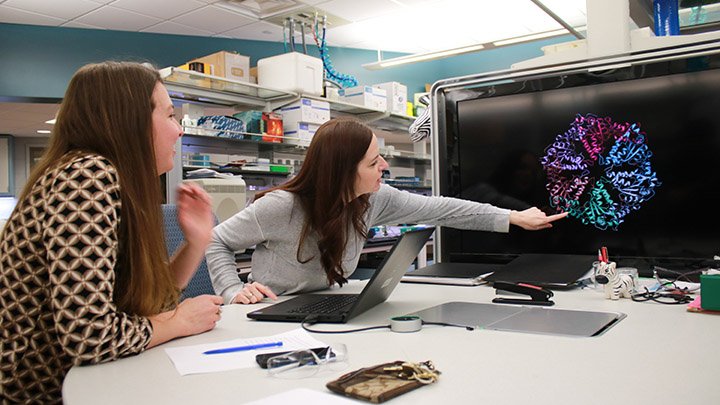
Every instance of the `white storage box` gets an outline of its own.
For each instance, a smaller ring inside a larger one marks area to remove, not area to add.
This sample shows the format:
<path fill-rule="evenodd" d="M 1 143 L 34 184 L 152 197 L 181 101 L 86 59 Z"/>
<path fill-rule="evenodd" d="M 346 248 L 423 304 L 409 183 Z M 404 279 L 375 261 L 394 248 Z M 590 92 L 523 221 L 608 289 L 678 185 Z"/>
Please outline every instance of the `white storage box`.
<path fill-rule="evenodd" d="M 316 124 L 322 124 L 325 122 L 330 120 L 330 106 L 328 102 L 309 99 L 305 98 L 301 98 L 301 99 L 293 103 L 283 107 L 276 111 L 283 115 L 283 127 L 286 128 L 290 125 L 300 122 Z"/>
<path fill-rule="evenodd" d="M 372 109 L 383 111 L 387 111 L 387 98 L 386 91 L 382 89 L 370 86 L 357 86 L 339 90 L 340 100 Z"/>
<path fill-rule="evenodd" d="M 297 122 L 295 126 L 286 127 L 284 132 L 283 143 L 292 145 L 309 146 L 312 139 L 319 126 L 318 124 L 307 123 L 303 122 Z"/>
<path fill-rule="evenodd" d="M 376 84 L 373 87 L 382 89 L 386 91 L 388 110 L 392 113 L 403 115 L 407 115 L 407 86 L 404 85 L 398 82 L 388 82 L 384 83 Z"/>
<path fill-rule="evenodd" d="M 323 72 L 323 64 L 321 59 L 297 52 L 291 52 L 275 56 L 258 60 L 257 67 L 258 81 L 258 85 L 270 88 L 295 92 L 302 94 L 322 96 Z M 260 96 L 264 96 L 262 90 Z"/>

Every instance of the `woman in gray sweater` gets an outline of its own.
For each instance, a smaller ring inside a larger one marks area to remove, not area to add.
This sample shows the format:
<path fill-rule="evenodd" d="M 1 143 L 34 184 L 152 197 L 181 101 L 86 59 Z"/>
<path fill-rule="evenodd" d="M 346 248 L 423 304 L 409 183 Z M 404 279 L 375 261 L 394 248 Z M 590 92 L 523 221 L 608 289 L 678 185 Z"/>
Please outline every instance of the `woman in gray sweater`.
<path fill-rule="evenodd" d="M 548 216 L 536 208 L 519 211 L 512 211 L 485 204 L 446 197 L 428 197 L 401 191 L 381 183 L 382 172 L 389 166 L 379 153 L 377 139 L 369 127 L 353 119 L 334 119 L 322 125 L 317 131 L 309 147 L 300 172 L 285 184 L 257 195 L 254 203 L 215 228 L 206 256 L 215 292 L 224 298 L 224 303 L 257 303 L 265 296 L 275 299 L 277 295 L 307 292 L 344 284 L 357 266 L 369 227 L 386 224 L 409 223 L 433 224 L 463 229 L 508 232 L 510 224 L 529 230 L 550 228 L 552 222 L 565 217 L 567 213 Z M 234 252 L 246 249 L 255 245 L 249 282 L 244 284 L 237 275 Z"/>

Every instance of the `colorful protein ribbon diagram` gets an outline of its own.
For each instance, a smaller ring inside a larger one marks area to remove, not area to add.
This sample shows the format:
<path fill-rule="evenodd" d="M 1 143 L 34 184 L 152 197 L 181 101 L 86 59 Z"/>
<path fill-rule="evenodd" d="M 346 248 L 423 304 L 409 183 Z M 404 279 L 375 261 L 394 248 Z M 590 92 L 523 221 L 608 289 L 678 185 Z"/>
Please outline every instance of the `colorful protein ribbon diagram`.
<path fill-rule="evenodd" d="M 646 135 L 637 123 L 616 123 L 609 117 L 600 117 L 590 113 L 583 115 L 578 113 L 566 132 L 557 136 L 552 144 L 546 147 L 544 156 L 541 161 L 547 176 L 546 187 L 550 195 L 550 203 L 558 212 L 567 211 L 571 217 L 579 219 L 583 224 L 592 225 L 601 230 L 617 230 L 627 215 L 640 209 L 643 203 L 655 195 L 655 189 L 662 184 L 651 166 L 652 153 L 646 143 Z"/>

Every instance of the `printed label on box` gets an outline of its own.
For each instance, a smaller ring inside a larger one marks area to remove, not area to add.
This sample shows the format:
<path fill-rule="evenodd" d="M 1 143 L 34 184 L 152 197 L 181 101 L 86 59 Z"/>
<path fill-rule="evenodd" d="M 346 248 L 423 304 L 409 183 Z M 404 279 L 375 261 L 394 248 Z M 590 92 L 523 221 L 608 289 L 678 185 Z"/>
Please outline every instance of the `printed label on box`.
<path fill-rule="evenodd" d="M 279 110 L 283 117 L 283 122 L 286 127 L 292 123 L 297 122 L 303 122 L 315 124 L 321 124 L 330 120 L 330 107 L 328 102 L 303 98 L 298 101 L 287 106 L 283 107 Z"/>

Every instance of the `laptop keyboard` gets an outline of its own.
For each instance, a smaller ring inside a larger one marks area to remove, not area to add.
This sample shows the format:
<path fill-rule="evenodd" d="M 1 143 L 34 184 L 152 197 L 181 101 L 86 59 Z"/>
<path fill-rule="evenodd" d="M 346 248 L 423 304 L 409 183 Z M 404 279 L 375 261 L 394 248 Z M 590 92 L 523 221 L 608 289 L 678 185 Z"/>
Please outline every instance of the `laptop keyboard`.
<path fill-rule="evenodd" d="M 357 299 L 357 295 L 328 295 L 328 296 L 318 301 L 301 306 L 290 311 L 289 312 L 296 313 L 325 314 L 337 312 L 342 308 L 352 303 Z"/>

